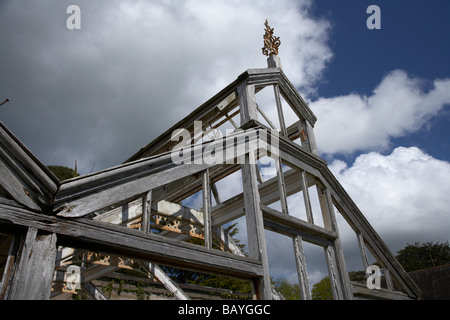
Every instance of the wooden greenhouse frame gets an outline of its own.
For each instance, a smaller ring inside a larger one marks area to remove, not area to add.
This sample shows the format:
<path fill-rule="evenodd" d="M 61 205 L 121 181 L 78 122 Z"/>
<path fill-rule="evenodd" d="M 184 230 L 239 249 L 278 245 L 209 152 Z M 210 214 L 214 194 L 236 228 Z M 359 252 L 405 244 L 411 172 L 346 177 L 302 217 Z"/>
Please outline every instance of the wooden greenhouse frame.
<path fill-rule="evenodd" d="M 335 299 L 371 298 L 376 299 L 420 299 L 420 291 L 372 227 L 319 155 L 314 136 L 315 116 L 283 71 L 277 54 L 270 54 L 267 68 L 247 70 L 217 94 L 120 165 L 107 169 L 61 182 L 0 122 L 0 245 L 2 268 L 0 299 L 51 299 L 64 292 L 73 294 L 81 285 L 94 299 L 106 299 L 106 295 L 94 281 L 121 269 L 132 269 L 152 277 L 176 299 L 190 299 L 195 297 L 168 276 L 159 265 L 170 266 L 248 280 L 253 284 L 253 299 L 284 299 L 271 285 L 264 229 L 270 230 L 292 238 L 293 249 L 303 299 L 311 299 L 303 243 L 308 242 L 323 248 Z M 384 271 L 387 288 L 375 290 L 349 280 L 336 219 L 337 214 L 341 215 L 352 229 L 359 244 L 364 266 L 369 266 L 366 252 L 370 251 Z M 245 216 L 248 252 L 244 253 L 225 231 L 224 225 Z M 234 173 L 241 174 L 242 192 L 222 202 L 219 184 L 221 180 Z M 278 119 L 270 119 L 257 102 L 257 94 L 266 87 L 272 87 Z M 183 163 L 173 161 L 173 149 L 181 143 L 172 135 L 180 128 L 193 139 L 184 145 L 192 151 Z M 286 199 L 296 193 L 302 195 L 307 218 L 301 219 L 290 214 Z M 264 156 L 270 158 L 276 169 L 275 177 L 263 180 L 257 160 Z M 310 188 L 317 189 L 323 226 L 317 225 L 311 212 Z M 202 211 L 183 206 L 182 201 L 197 193 L 202 194 Z M 223 125 L 229 125 L 233 131 L 228 135 L 205 139 Z M 201 159 L 208 149 L 224 156 L 210 164 Z M 293 124 L 287 125 L 284 112 L 286 105 L 295 116 Z M 185 242 L 192 237 L 204 240 L 205 246 Z M 213 248 L 213 241 L 220 244 L 220 249 Z M 270 205 L 279 202 L 278 208 Z"/>

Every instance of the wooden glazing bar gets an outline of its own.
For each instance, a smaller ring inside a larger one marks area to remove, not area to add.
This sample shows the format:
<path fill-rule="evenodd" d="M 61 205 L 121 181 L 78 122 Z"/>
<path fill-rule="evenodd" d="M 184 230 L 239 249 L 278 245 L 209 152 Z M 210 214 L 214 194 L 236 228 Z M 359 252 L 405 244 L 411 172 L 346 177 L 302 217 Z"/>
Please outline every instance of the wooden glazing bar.
<path fill-rule="evenodd" d="M 203 197 L 203 214 L 204 232 L 205 244 L 206 248 L 211 249 L 212 247 L 212 241 L 211 218 L 211 190 L 210 185 L 209 170 L 207 169 L 202 172 L 203 189 L 202 193 Z"/>
<path fill-rule="evenodd" d="M 300 289 L 301 298 L 304 300 L 312 300 L 311 293 L 309 287 L 309 282 L 307 269 L 306 260 L 304 254 L 303 245 L 303 241 L 300 235 L 292 238 L 293 242 L 295 259 Z"/>

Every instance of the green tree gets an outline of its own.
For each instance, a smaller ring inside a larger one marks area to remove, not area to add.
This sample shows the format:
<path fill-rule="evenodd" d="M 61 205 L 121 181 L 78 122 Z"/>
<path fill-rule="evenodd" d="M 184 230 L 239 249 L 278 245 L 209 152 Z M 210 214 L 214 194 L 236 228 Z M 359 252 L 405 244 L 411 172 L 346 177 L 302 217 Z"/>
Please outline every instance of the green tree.
<path fill-rule="evenodd" d="M 331 289 L 330 278 L 327 276 L 323 278 L 318 282 L 313 285 L 311 295 L 312 293 L 312 299 L 315 300 L 331 300 L 334 298 L 333 297 Z"/>
<path fill-rule="evenodd" d="M 311 294 L 313 300 L 332 300 L 333 298 L 330 281 L 330 278 L 327 276 L 317 283 L 313 285 Z M 349 276 L 350 280 L 356 282 L 366 282 L 366 276 L 364 271 L 350 271 Z"/>
<path fill-rule="evenodd" d="M 413 245 L 409 244 L 397 252 L 398 254 L 396 257 L 400 264 L 402 265 L 406 272 L 411 272 L 417 270 L 424 269 L 441 265 L 450 264 L 450 248 L 448 242 L 442 243 L 436 242 L 438 243 L 429 242 L 423 243 L 415 242 Z M 332 299 L 332 292 L 329 277 L 325 277 L 313 286 L 312 291 L 312 299 L 323 300 Z M 353 271 L 348 273 L 351 281 L 361 282 L 365 283 L 367 277 L 364 271 Z"/>
<path fill-rule="evenodd" d="M 406 271 L 409 272 L 433 267 L 450 263 L 450 249 L 448 241 L 444 243 L 435 243 L 431 242 L 421 243 L 417 242 L 413 244 L 409 244 L 402 249 L 398 251 L 397 259 Z"/>
<path fill-rule="evenodd" d="M 80 175 L 77 172 L 76 166 L 75 169 L 72 169 L 64 166 L 56 165 L 50 165 L 48 166 L 47 166 L 49 170 L 53 172 L 61 181 L 75 177 Z"/>
<path fill-rule="evenodd" d="M 300 288 L 300 287 L 298 283 L 293 284 L 289 282 L 285 279 L 284 278 L 280 278 L 278 279 L 273 281 L 273 285 L 283 297 L 287 300 L 297 300 L 301 299 Z"/>

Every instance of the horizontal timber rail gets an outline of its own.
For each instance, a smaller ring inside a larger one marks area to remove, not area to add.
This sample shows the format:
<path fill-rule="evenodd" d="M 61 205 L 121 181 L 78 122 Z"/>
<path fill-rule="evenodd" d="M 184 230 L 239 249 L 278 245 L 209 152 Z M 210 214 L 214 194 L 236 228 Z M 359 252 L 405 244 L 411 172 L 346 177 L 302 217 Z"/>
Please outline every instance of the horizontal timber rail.
<path fill-rule="evenodd" d="M 213 249 L 207 249 L 201 246 L 183 242 L 152 234 L 146 234 L 140 231 L 88 219 L 82 218 L 74 220 L 34 213 L 28 210 L 0 203 L 0 226 L 14 227 L 33 227 L 45 231 L 57 234 L 58 244 L 70 247 L 74 247 L 118 255 L 122 255 L 143 260 L 187 269 L 248 279 L 260 277 L 263 273 L 262 267 L 258 261 Z"/>

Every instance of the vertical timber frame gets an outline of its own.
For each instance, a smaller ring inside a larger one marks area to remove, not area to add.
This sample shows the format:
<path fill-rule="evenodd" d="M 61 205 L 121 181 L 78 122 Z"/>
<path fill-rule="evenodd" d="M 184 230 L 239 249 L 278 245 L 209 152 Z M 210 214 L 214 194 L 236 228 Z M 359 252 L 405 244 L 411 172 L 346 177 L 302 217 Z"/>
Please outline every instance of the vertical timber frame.
<path fill-rule="evenodd" d="M 28 228 L 18 261 L 17 267 L 14 273 L 12 281 L 10 284 L 10 291 L 8 299 L 15 300 L 48 300 L 50 297 L 52 280 L 54 272 L 55 262 L 57 252 L 56 241 L 56 234 L 52 233 L 42 232 L 35 228 Z"/>
<path fill-rule="evenodd" d="M 245 161 L 241 166 L 244 195 L 244 209 L 246 218 L 249 256 L 261 262 L 264 274 L 261 280 L 256 280 L 255 290 L 257 299 L 270 300 L 272 299 L 271 281 L 270 278 L 267 251 L 264 232 L 264 223 L 262 213 L 260 206 L 260 199 L 258 187 L 258 176 L 256 172 L 256 160 L 255 153 L 251 151 L 245 154 Z M 257 120 L 257 107 L 255 97 L 255 85 L 248 85 L 245 80 L 238 88 L 238 93 L 240 105 L 241 122 L 241 126 L 246 123 L 253 120 Z"/>

